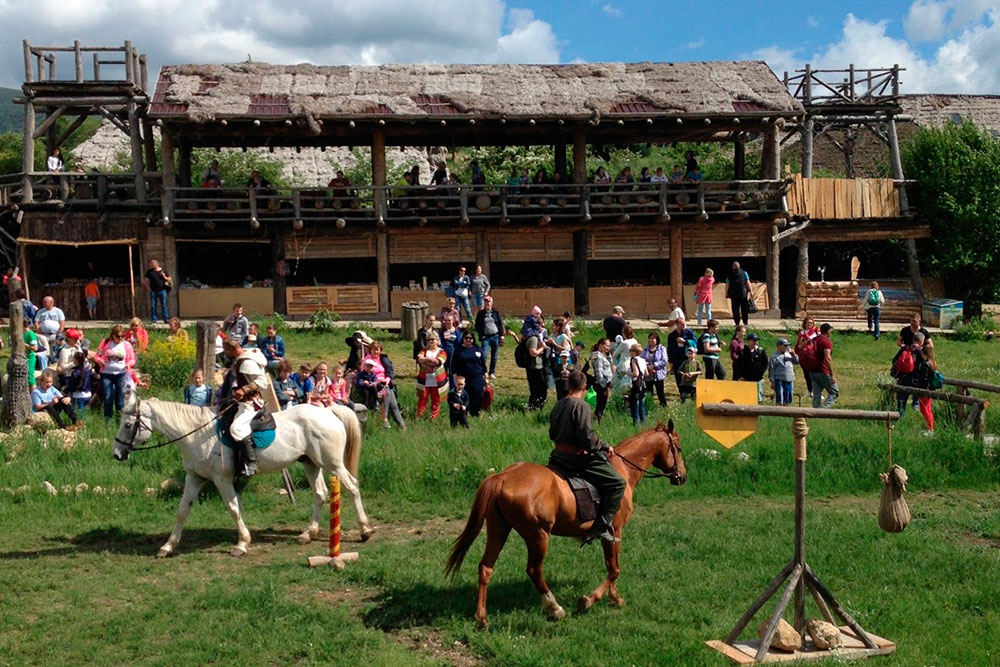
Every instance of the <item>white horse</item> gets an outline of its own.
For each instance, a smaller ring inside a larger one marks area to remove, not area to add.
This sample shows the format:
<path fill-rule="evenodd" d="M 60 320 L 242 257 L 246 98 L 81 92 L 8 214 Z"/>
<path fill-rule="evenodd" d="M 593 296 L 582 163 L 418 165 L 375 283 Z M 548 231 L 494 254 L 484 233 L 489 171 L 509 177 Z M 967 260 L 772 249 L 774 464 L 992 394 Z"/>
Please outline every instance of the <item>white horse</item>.
<path fill-rule="evenodd" d="M 247 555 L 251 537 L 242 517 L 242 503 L 234 488 L 234 450 L 223 445 L 216 432 L 217 414 L 215 409 L 155 399 L 142 400 L 133 392 L 126 397 L 121 423 L 115 438 L 114 457 L 121 462 L 155 433 L 163 435 L 180 449 L 186 477 L 183 495 L 173 529 L 166 543 L 160 549 L 156 557 L 165 557 L 172 554 L 180 540 L 184 523 L 203 485 L 210 480 L 215 484 L 237 527 L 239 541 L 229 554 L 235 557 Z M 361 530 L 361 540 L 367 540 L 373 532 L 364 509 L 356 477 L 361 449 L 361 429 L 357 418 L 350 408 L 336 405 L 329 409 L 308 405 L 299 405 L 273 415 L 276 426 L 275 440 L 267 448 L 258 450 L 258 473 L 278 472 L 298 461 L 302 462 L 313 491 L 314 506 L 311 521 L 298 538 L 299 543 L 306 544 L 318 535 L 327 493 L 323 472 L 336 475 L 353 500 Z"/>

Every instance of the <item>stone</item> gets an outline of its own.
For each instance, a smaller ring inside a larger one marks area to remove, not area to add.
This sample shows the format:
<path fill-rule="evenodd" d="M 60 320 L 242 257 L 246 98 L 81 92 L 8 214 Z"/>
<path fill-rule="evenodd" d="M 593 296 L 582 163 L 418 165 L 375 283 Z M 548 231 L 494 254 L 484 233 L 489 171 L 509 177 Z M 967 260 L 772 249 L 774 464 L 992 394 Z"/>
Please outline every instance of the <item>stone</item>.
<path fill-rule="evenodd" d="M 54 496 L 58 496 L 58 491 L 51 483 L 47 481 L 42 481 L 42 487 L 49 495 Z"/>
<path fill-rule="evenodd" d="M 146 487 L 144 490 L 145 495 L 150 496 L 154 495 L 157 493 L 157 489 L 150 487 Z"/>
<path fill-rule="evenodd" d="M 783 619 L 780 619 L 776 630 L 771 640 L 770 647 L 785 651 L 793 652 L 800 649 L 802 645 L 802 638 L 792 625 Z M 770 619 L 764 619 L 759 626 L 757 632 L 758 638 L 762 639 L 766 631 Z"/>
<path fill-rule="evenodd" d="M 842 642 L 842 637 L 839 629 L 834 624 L 818 619 L 811 619 L 806 621 L 806 628 L 812 640 L 815 647 L 828 650 L 841 646 Z"/>
<path fill-rule="evenodd" d="M 180 485 L 176 479 L 172 478 L 167 478 L 161 482 L 160 487 L 160 491 L 165 491 L 176 490 L 180 488 Z"/>
<path fill-rule="evenodd" d="M 89 485 L 85 482 L 81 482 L 75 487 L 75 491 L 77 494 L 81 494 L 85 492 L 89 489 Z"/>
<path fill-rule="evenodd" d="M 74 432 L 61 429 L 58 429 L 47 432 L 46 439 L 52 446 L 57 447 L 63 451 L 70 451 L 74 446 L 76 442 L 76 436 Z"/>
<path fill-rule="evenodd" d="M 69 495 L 73 493 L 74 489 L 72 485 L 66 484 L 68 485 L 63 485 L 61 491 L 63 495 Z"/>
<path fill-rule="evenodd" d="M 92 489 L 92 493 L 96 495 L 104 495 L 105 493 L 105 489 L 100 486 L 96 486 Z"/>
<path fill-rule="evenodd" d="M 25 425 L 39 432 L 43 432 L 55 428 L 56 425 L 50 416 L 44 412 L 32 412 L 28 417 L 25 423 Z"/>

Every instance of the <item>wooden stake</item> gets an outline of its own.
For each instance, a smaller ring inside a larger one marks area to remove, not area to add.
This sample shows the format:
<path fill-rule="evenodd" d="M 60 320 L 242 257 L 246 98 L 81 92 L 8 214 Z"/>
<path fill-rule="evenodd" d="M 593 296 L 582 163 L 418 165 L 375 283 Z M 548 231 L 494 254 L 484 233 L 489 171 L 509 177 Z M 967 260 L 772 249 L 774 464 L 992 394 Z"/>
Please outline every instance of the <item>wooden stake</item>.
<path fill-rule="evenodd" d="M 133 261 L 133 248 L 131 244 L 127 245 L 128 253 L 128 267 L 130 288 L 131 304 L 131 316 L 136 318 L 136 298 L 135 281 Z"/>

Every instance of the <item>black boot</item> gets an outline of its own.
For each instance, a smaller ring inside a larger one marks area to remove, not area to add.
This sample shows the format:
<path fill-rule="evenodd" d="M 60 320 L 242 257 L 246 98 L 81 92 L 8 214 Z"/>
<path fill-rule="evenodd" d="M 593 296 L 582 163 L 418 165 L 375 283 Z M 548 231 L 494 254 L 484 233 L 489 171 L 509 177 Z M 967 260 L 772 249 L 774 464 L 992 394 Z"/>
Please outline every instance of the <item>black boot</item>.
<path fill-rule="evenodd" d="M 596 539 L 611 543 L 620 542 L 620 539 L 615 534 L 613 526 L 613 522 L 616 511 L 610 512 L 602 509 L 584 540 L 584 544 L 588 544 Z"/>
<path fill-rule="evenodd" d="M 244 457 L 244 476 L 249 477 L 257 473 L 257 463 L 256 448 L 251 434 L 240 441 Z"/>

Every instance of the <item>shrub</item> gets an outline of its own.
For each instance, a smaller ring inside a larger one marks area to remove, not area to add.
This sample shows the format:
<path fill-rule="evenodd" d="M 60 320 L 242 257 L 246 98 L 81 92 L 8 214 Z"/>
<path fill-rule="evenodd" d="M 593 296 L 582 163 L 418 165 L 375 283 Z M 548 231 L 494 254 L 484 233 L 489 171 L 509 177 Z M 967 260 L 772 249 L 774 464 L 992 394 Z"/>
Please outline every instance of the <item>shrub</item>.
<path fill-rule="evenodd" d="M 275 313 L 270 315 L 252 316 L 250 320 L 259 324 L 261 335 L 265 335 L 268 326 L 273 326 L 278 334 L 286 333 L 289 329 L 288 323 L 280 313 Z"/>
<path fill-rule="evenodd" d="M 327 334 L 332 332 L 336 327 L 341 318 L 336 312 L 320 308 L 310 316 L 309 321 L 312 331 L 319 334 Z"/>
<path fill-rule="evenodd" d="M 175 387 L 184 386 L 188 376 L 194 368 L 196 363 L 196 345 L 194 341 L 176 340 L 170 341 L 162 340 L 151 343 L 147 351 L 139 356 L 137 364 L 140 372 L 149 374 L 154 386 L 169 387 Z"/>
<path fill-rule="evenodd" d="M 959 324 L 955 327 L 955 332 L 952 337 L 954 340 L 966 342 L 976 340 L 982 340 L 988 337 L 988 334 L 994 332 L 998 329 L 998 324 L 991 316 L 982 316 L 973 318 L 966 322 Z"/>

